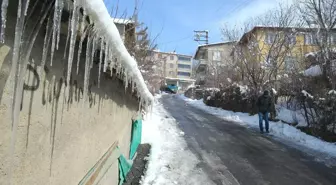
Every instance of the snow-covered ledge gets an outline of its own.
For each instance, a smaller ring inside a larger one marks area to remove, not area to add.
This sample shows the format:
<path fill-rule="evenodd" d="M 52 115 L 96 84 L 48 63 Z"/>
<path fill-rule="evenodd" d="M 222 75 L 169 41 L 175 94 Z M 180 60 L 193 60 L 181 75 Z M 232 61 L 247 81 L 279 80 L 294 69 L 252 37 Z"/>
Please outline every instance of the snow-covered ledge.
<path fill-rule="evenodd" d="M 98 35 L 105 38 L 105 41 L 109 46 L 114 48 L 115 55 L 117 55 L 122 66 L 125 70 L 126 78 L 131 80 L 135 82 L 137 90 L 144 102 L 151 104 L 153 101 L 153 96 L 149 91 L 139 70 L 137 63 L 133 57 L 129 54 L 120 36 L 116 26 L 113 22 L 113 20 L 109 14 L 103 1 L 101 0 L 79 0 L 78 5 L 84 8 L 91 20 L 93 20 L 95 29 Z M 77 1 L 75 0 L 75 5 Z"/>

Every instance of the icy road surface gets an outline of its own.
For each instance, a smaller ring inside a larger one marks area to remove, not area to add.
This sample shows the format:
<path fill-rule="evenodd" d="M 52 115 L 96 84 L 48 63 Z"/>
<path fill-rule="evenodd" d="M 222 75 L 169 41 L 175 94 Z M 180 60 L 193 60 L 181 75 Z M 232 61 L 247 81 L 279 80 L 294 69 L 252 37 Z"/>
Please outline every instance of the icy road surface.
<path fill-rule="evenodd" d="M 164 95 L 159 99 L 165 110 L 176 120 L 178 127 L 184 134 L 184 138 L 187 144 L 188 150 L 195 154 L 199 161 L 196 166 L 204 171 L 211 183 L 220 184 L 265 185 L 263 184 L 280 185 L 323 185 L 332 185 L 336 184 L 336 167 L 331 165 L 326 165 L 325 161 L 322 163 L 318 162 L 314 156 L 307 155 L 307 151 L 298 150 L 291 144 L 288 145 L 270 136 L 261 135 L 257 132 L 232 122 L 227 121 L 191 106 L 176 96 Z M 333 161 L 336 159 L 328 159 Z"/>

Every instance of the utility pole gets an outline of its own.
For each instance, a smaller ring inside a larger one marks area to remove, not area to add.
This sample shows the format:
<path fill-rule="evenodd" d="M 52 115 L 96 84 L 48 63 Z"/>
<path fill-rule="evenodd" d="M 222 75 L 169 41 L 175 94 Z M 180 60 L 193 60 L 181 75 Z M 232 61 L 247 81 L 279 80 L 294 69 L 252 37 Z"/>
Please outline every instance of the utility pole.
<path fill-rule="evenodd" d="M 194 41 L 201 42 L 205 42 L 206 45 L 210 44 L 209 43 L 209 31 L 207 30 L 203 30 L 205 31 L 194 31 Z"/>

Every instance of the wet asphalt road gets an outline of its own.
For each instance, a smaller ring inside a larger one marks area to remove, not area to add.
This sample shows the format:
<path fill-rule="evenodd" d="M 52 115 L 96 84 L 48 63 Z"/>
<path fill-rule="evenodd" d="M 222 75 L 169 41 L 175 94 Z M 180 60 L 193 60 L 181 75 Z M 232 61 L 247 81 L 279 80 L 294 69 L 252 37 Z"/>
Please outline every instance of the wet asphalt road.
<path fill-rule="evenodd" d="M 207 173 L 209 177 L 215 184 L 268 185 L 336 185 L 336 166 L 328 166 L 323 163 L 317 162 L 315 157 L 308 155 L 306 151 L 299 150 L 292 146 L 286 145 L 271 136 L 265 136 L 260 134 L 256 131 L 246 128 L 235 123 L 229 122 L 186 104 L 183 100 L 175 96 L 169 95 L 164 95 L 160 100 L 165 108 L 177 121 L 181 130 L 185 133 L 185 138 L 190 150 L 197 155 L 201 162 L 198 166 Z"/>

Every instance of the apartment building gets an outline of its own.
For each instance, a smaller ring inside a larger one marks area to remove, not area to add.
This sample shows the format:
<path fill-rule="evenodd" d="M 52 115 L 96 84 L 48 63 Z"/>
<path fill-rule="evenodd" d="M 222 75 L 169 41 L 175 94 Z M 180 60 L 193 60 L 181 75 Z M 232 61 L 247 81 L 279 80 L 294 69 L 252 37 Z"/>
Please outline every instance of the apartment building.
<path fill-rule="evenodd" d="M 233 53 L 235 60 L 247 59 L 247 61 L 264 63 L 265 65 L 271 63 L 280 63 L 279 69 L 284 70 L 289 70 L 294 68 L 301 69 L 306 66 L 298 61 L 304 61 L 306 56 L 308 54 L 320 51 L 320 44 L 325 44 L 329 41 L 324 42 L 320 32 L 324 32 L 315 28 L 292 28 L 270 27 L 254 27 L 252 30 L 246 33 L 241 37 L 236 46 Z M 336 46 L 336 29 L 333 29 L 328 35 L 331 46 Z"/>
<path fill-rule="evenodd" d="M 181 55 L 177 54 L 177 78 L 182 79 L 191 79 L 192 73 L 192 56 L 185 55 Z"/>
<path fill-rule="evenodd" d="M 179 86 L 181 90 L 185 90 L 185 88 L 194 83 L 195 79 L 194 81 L 191 77 L 192 75 L 192 56 L 185 55 L 174 53 L 176 52 L 170 52 L 152 51 L 150 55 L 151 59 L 157 61 L 158 61 L 158 67 L 156 68 L 155 73 L 160 74 L 162 74 L 165 78 L 164 83 L 167 84 L 173 84 Z"/>
<path fill-rule="evenodd" d="M 235 42 L 220 42 L 222 43 L 217 43 L 205 45 L 202 45 L 197 48 L 194 58 L 198 62 L 195 73 L 196 79 L 196 84 L 199 85 L 205 85 L 213 87 L 217 85 L 215 83 L 214 85 L 215 79 L 211 79 L 211 75 L 207 74 L 212 73 L 210 69 L 211 65 L 213 69 L 219 68 L 219 66 L 223 66 L 228 64 L 232 59 L 231 53 L 232 49 L 235 44 Z"/>

